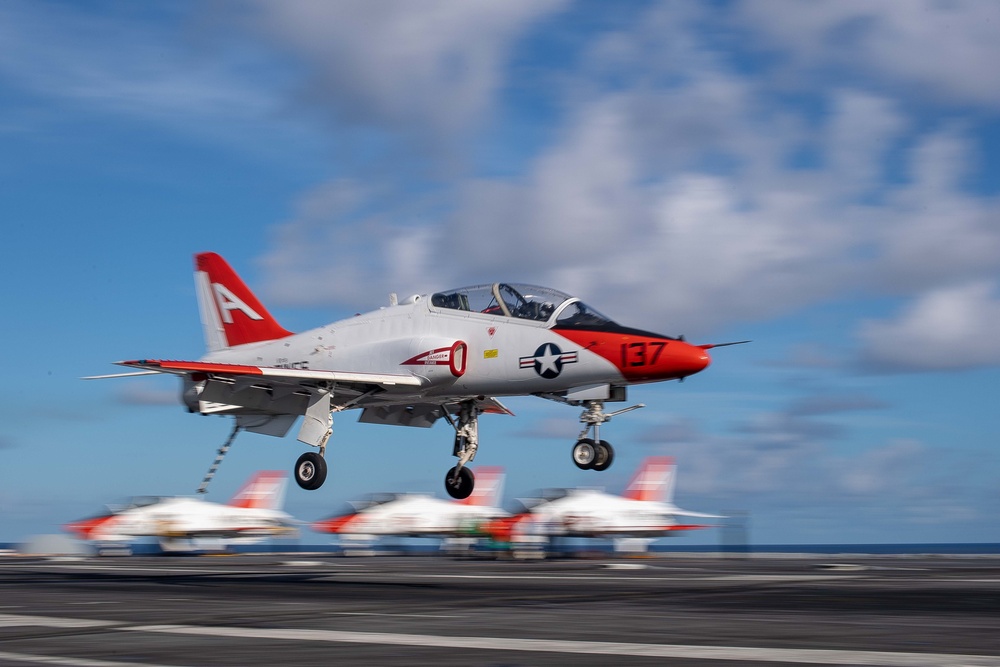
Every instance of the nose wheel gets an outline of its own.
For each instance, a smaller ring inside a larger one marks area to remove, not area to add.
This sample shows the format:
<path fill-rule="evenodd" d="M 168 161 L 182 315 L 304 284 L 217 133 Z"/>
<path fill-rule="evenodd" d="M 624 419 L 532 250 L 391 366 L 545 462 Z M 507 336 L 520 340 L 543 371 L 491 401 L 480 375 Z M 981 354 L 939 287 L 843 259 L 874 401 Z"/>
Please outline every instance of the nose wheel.
<path fill-rule="evenodd" d="M 596 442 L 589 438 L 584 438 L 577 441 L 572 450 L 573 463 L 580 469 L 589 470 L 604 471 L 610 467 L 614 459 L 614 449 L 607 441 L 601 440 Z"/>
<path fill-rule="evenodd" d="M 599 400 L 583 401 L 584 409 L 579 419 L 585 426 L 572 450 L 572 458 L 576 466 L 581 469 L 588 470 L 604 471 L 610 467 L 614 459 L 614 450 L 608 442 L 600 439 L 600 426 L 609 421 L 615 416 L 622 414 L 644 407 L 644 404 L 639 404 L 608 413 L 604 411 L 604 402 Z M 586 437 L 592 430 L 594 438 Z"/>

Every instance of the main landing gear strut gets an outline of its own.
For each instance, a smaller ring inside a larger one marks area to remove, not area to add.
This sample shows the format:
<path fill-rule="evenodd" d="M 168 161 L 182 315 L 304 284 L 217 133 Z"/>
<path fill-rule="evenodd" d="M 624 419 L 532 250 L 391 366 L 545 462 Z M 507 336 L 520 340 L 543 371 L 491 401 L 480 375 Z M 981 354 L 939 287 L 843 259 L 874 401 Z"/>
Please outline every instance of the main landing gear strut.
<path fill-rule="evenodd" d="M 579 469 L 602 471 L 610 467 L 614 459 L 614 450 L 608 442 L 600 439 L 600 425 L 611 420 L 615 416 L 646 406 L 639 404 L 609 413 L 604 412 L 604 400 L 589 400 L 583 402 L 584 408 L 579 420 L 586 425 L 572 449 L 572 460 Z M 592 428 L 593 438 L 586 437 Z"/>
<path fill-rule="evenodd" d="M 467 466 L 475 457 L 478 447 L 478 418 L 480 411 L 475 401 L 468 400 L 461 403 L 458 415 L 458 421 L 453 420 L 445 407 L 444 416 L 455 429 L 456 433 L 454 442 L 453 455 L 459 458 L 458 464 L 449 470 L 445 478 L 445 488 L 449 495 L 456 499 L 464 499 L 470 496 L 474 488 L 475 480 L 473 473 Z"/>

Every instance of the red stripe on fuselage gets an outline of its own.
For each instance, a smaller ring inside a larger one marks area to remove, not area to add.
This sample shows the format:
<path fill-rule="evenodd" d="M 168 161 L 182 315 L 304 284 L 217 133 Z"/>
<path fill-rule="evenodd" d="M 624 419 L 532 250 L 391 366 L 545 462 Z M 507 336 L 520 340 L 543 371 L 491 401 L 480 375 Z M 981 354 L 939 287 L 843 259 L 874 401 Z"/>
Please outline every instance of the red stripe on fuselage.
<path fill-rule="evenodd" d="M 552 331 L 578 345 L 583 349 L 598 355 L 612 363 L 630 383 L 652 382 L 682 378 L 704 370 L 710 363 L 710 358 L 706 350 L 679 340 L 650 334 L 578 330 L 557 328 Z"/>

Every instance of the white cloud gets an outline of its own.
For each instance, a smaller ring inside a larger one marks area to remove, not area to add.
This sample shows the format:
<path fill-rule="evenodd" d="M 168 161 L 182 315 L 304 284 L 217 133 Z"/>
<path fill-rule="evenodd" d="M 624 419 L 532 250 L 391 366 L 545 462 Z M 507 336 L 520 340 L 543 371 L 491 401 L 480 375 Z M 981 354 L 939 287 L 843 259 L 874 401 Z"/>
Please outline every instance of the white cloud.
<path fill-rule="evenodd" d="M 863 361 L 882 369 L 920 371 L 953 370 L 1000 364 L 1000 295 L 995 282 L 980 281 L 953 287 L 944 287 L 932 290 L 916 299 L 893 319 L 862 321 L 858 335 L 863 347 Z"/>
<path fill-rule="evenodd" d="M 997 27 L 1000 23 L 1000 4 L 976 0 L 889 0 L 881 2 L 862 0 L 825 0 L 803 3 L 792 0 L 753 1 L 740 3 L 736 10 L 737 24 L 747 27 L 759 46 L 770 51 L 781 50 L 790 56 L 792 66 L 801 70 L 804 78 L 829 75 L 831 69 L 849 68 L 856 76 L 946 103 L 971 103 L 995 108 L 1000 107 L 1000 70 L 993 65 L 1000 60 L 1000 42 L 997 38 Z"/>
<path fill-rule="evenodd" d="M 564 0 L 520 0 L 498 3 L 461 3 L 433 0 L 418 3 L 350 1 L 334 3 L 300 0 L 288 2 L 258 2 L 251 24 L 283 50 L 292 54 L 306 66 L 308 75 L 298 100 L 326 111 L 338 121 L 399 131 L 434 142 L 443 140 L 451 133 L 461 132 L 486 115 L 503 75 L 502 70 L 515 38 L 534 21 L 561 8 Z"/>
<path fill-rule="evenodd" d="M 876 269 L 878 280 L 890 290 L 904 293 L 924 290 L 937 285 L 995 276 L 1000 266 L 1000 199 L 969 196 L 960 186 L 963 173 L 973 161 L 967 140 L 955 128 L 924 136 L 909 153 L 911 181 L 889 193 L 884 207 L 872 211 L 870 221 L 874 241 L 882 248 L 882 255 Z"/>
<path fill-rule="evenodd" d="M 836 185 L 842 188 L 846 194 L 865 194 L 879 187 L 884 177 L 884 157 L 907 123 L 889 99 L 846 89 L 838 91 L 831 96 L 833 108 L 829 125 L 824 136 L 825 148 L 830 171 L 838 175 Z"/>

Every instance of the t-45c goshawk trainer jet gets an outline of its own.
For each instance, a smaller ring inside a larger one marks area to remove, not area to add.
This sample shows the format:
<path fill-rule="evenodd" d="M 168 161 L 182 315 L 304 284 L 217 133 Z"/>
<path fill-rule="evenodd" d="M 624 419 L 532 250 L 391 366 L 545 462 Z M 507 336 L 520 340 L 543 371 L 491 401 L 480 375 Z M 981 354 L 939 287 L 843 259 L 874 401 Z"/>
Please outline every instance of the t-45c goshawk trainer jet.
<path fill-rule="evenodd" d="M 269 538 L 297 535 L 299 523 L 281 509 L 284 499 L 287 476 L 284 471 L 261 471 L 254 474 L 227 504 L 209 502 L 197 497 L 167 497 L 145 496 L 133 498 L 126 504 L 101 515 L 68 523 L 63 527 L 82 539 L 99 543 L 127 543 L 145 537 L 158 537 L 162 549 L 168 552 L 195 551 L 199 540 L 218 540 L 225 544 L 253 544 Z"/>
<path fill-rule="evenodd" d="M 683 340 L 619 325 L 574 297 L 549 288 L 501 282 L 412 296 L 399 301 L 390 295 L 390 306 L 297 334 L 282 328 L 222 257 L 212 252 L 195 255 L 195 279 L 208 353 L 196 361 L 146 359 L 116 362 L 139 371 L 123 375 L 175 374 L 183 379 L 182 399 L 191 412 L 236 416 L 234 428 L 283 438 L 299 416 L 305 417 L 296 438 L 319 450 L 304 453 L 293 468 L 296 481 L 304 489 L 318 489 L 326 479 L 325 447 L 332 432 L 333 413 L 358 408 L 362 422 L 427 428 L 443 417 L 455 430 L 453 453 L 459 461 L 446 475 L 445 486 L 450 496 L 460 499 L 470 496 L 475 480 L 468 466 L 479 448 L 478 416 L 485 413 L 512 414 L 496 397 L 531 394 L 582 408 L 583 429 L 572 449 L 572 460 L 581 469 L 606 470 L 615 456 L 611 445 L 600 438 L 600 426 L 615 416 L 643 405 L 605 412 L 606 402 L 625 402 L 627 385 L 685 378 L 709 366 L 708 350 L 719 345 L 692 345 Z"/>

